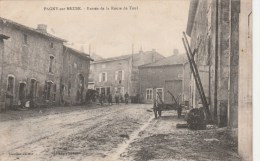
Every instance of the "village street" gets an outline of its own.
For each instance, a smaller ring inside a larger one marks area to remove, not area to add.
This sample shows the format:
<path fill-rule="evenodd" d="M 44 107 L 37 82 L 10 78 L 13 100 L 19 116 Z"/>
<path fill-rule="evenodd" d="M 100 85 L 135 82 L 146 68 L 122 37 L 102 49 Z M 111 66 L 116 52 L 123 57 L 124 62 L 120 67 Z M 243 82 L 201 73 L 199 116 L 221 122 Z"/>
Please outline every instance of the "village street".
<path fill-rule="evenodd" d="M 217 129 L 198 131 L 193 131 L 186 129 L 176 129 L 176 123 L 184 123 L 184 119 L 178 120 L 175 111 L 171 111 L 163 112 L 163 117 L 155 120 L 151 109 L 152 105 L 123 105 L 118 105 L 99 107 L 64 107 L 44 109 L 40 109 L 32 111 L 13 111 L 5 113 L 1 113 L 0 132 L 0 158 L 5 161 L 12 160 L 40 160 L 44 161 L 48 160 L 52 160 L 56 161 L 61 160 L 87 160 L 91 161 L 98 160 L 106 160 L 110 161 L 119 160 L 136 160 L 140 161 L 151 160 L 231 160 L 235 161 L 240 160 L 237 154 L 230 149 L 236 150 L 236 146 L 225 134 L 223 129 Z"/>

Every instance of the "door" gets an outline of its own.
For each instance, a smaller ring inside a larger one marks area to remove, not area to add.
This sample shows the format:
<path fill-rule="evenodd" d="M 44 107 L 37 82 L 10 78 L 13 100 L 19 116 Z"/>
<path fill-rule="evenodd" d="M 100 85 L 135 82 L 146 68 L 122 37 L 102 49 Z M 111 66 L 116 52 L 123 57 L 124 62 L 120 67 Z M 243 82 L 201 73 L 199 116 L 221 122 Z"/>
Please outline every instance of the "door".
<path fill-rule="evenodd" d="M 21 103 L 25 100 L 26 96 L 25 98 L 26 92 L 25 94 L 26 84 L 24 83 L 20 83 L 19 86 L 19 100 Z"/>

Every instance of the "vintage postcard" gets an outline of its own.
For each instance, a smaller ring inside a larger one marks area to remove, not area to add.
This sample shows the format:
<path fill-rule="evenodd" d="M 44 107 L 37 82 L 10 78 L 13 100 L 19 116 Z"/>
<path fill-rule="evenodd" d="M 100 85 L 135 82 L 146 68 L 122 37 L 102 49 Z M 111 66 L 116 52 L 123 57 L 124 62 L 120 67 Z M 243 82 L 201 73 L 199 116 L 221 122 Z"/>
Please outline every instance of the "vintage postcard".
<path fill-rule="evenodd" d="M 252 14 L 252 0 L 97 0 L 17 1 L 0 0 L 0 160 L 5 161 L 21 160 L 28 161 L 149 161 L 252 161 Z"/>

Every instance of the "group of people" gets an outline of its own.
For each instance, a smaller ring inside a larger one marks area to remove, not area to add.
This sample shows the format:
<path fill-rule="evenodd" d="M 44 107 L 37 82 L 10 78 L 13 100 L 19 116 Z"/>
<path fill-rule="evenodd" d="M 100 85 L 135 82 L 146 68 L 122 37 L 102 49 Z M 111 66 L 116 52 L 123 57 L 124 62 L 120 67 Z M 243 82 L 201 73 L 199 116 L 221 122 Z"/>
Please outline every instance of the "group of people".
<path fill-rule="evenodd" d="M 114 98 L 116 104 L 119 104 L 121 102 L 125 102 L 125 104 L 128 104 L 129 100 L 129 95 L 127 91 L 124 95 L 124 99 L 122 95 L 122 94 L 117 91 L 116 92 Z M 106 99 L 109 105 L 113 105 L 113 97 L 111 93 L 109 93 L 106 97 L 105 93 L 101 93 L 99 96 L 99 101 L 101 105 L 103 105 Z"/>

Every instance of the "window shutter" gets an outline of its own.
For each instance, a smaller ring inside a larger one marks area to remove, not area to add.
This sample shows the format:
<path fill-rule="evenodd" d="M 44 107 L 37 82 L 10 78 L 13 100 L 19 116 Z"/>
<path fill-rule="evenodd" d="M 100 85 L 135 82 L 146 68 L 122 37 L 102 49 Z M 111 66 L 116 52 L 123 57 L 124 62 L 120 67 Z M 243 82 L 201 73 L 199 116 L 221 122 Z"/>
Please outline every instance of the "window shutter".
<path fill-rule="evenodd" d="M 115 74 L 115 80 L 118 80 L 118 71 L 116 71 Z"/>
<path fill-rule="evenodd" d="M 99 73 L 99 82 L 101 82 L 102 78 L 102 73 Z"/>
<path fill-rule="evenodd" d="M 107 80 L 107 72 L 105 72 L 105 83 Z"/>
<path fill-rule="evenodd" d="M 124 70 L 122 70 L 122 80 L 124 80 Z"/>

